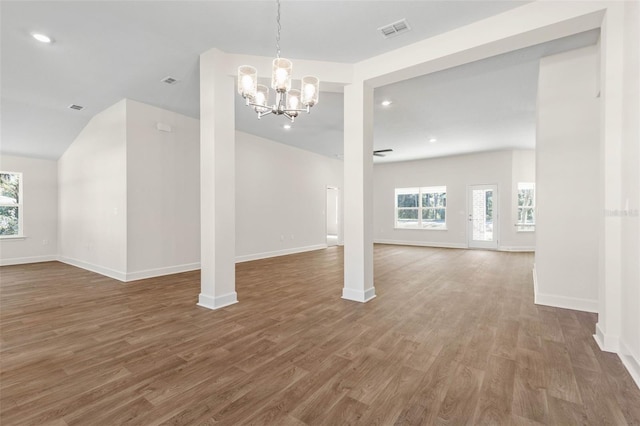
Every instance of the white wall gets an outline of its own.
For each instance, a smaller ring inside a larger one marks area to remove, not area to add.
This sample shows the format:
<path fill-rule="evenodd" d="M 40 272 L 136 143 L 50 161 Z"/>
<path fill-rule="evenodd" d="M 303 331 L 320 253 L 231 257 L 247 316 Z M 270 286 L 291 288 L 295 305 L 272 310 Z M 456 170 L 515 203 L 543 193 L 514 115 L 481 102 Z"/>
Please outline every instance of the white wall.
<path fill-rule="evenodd" d="M 0 171 L 22 172 L 23 212 L 23 229 L 24 239 L 6 239 L 0 240 L 0 265 L 4 265 L 56 260 L 58 248 L 57 229 L 58 208 L 57 191 L 57 161 L 2 155 L 0 159 Z"/>
<path fill-rule="evenodd" d="M 536 279 L 536 303 L 594 312 L 597 310 L 598 289 L 598 236 L 602 207 L 602 193 L 599 181 L 599 101 L 596 96 L 597 86 L 597 49 L 593 46 L 548 57 L 542 59 L 540 65 L 537 113 L 536 177 L 537 204 L 536 253 L 535 267 Z"/>
<path fill-rule="evenodd" d="M 640 32 L 638 27 L 640 20 L 640 2 L 625 2 L 625 32 L 624 39 L 626 55 L 624 61 L 624 105 L 622 149 L 622 198 L 623 202 L 622 233 L 622 323 L 620 341 L 620 349 L 623 360 L 640 386 L 640 217 L 640 119 L 640 87 L 639 83 L 640 67 Z"/>
<path fill-rule="evenodd" d="M 342 187 L 343 171 L 342 162 L 283 144 L 241 132 L 236 133 L 236 260 L 242 261 L 326 247 L 326 186 Z"/>
<path fill-rule="evenodd" d="M 126 263 L 127 259 L 126 246 L 127 219 L 126 188 L 126 102 L 123 100 L 102 112 L 96 114 L 58 161 L 59 197 L 59 250 L 60 260 L 122 280 L 126 277 Z"/>
<path fill-rule="evenodd" d="M 534 151 L 500 151 L 415 161 L 379 164 L 374 166 L 374 183 L 373 206 L 374 218 L 374 238 L 376 242 L 385 243 L 467 248 L 467 186 L 477 184 L 497 184 L 499 199 L 499 248 L 505 250 L 532 250 L 534 246 L 534 232 L 516 232 L 517 212 L 515 206 L 517 191 L 517 182 L 524 181 L 531 182 L 534 177 Z M 394 188 L 447 185 L 447 230 L 428 230 L 394 229 L 395 219 Z"/>
<path fill-rule="evenodd" d="M 199 186 L 199 125 L 198 120 L 130 100 L 123 100 L 106 110 L 95 115 L 58 162 L 59 192 L 59 257 L 62 261 L 124 281 L 144 278 L 199 268 L 200 255 Z M 171 125 L 172 132 L 158 132 L 157 122 Z"/>
<path fill-rule="evenodd" d="M 196 269 L 200 266 L 200 235 L 199 120 L 130 100 L 126 100 L 127 156 L 127 278 L 131 279 Z M 169 125 L 172 132 L 158 131 L 157 122 Z"/>

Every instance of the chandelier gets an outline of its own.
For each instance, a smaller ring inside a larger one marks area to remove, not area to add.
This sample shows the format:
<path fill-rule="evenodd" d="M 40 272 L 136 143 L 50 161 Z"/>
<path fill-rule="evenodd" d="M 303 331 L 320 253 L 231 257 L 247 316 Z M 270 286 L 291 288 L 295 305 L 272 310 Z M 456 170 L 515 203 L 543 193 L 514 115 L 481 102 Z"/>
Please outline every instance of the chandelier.
<path fill-rule="evenodd" d="M 272 71 L 271 88 L 275 90 L 275 104 L 268 104 L 269 96 L 269 87 L 257 83 L 257 71 L 255 67 L 248 65 L 238 67 L 238 92 L 245 100 L 247 106 L 251 106 L 258 115 L 259 120 L 262 116 L 270 114 L 283 115 L 293 122 L 300 112 L 310 112 L 310 108 L 318 103 L 319 87 L 319 78 L 312 76 L 302 77 L 300 90 L 291 88 L 292 61 L 280 57 L 280 34 L 281 30 L 280 17 L 280 0 L 277 0 L 277 32 L 276 39 L 277 55 L 273 62 Z"/>

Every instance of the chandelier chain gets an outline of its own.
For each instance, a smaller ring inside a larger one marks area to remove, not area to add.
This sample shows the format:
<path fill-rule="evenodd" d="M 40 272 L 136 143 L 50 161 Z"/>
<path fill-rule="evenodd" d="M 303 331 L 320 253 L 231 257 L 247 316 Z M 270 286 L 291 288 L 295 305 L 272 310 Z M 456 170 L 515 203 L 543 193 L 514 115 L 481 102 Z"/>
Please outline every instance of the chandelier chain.
<path fill-rule="evenodd" d="M 277 54 L 277 58 L 280 58 L 280 35 L 281 31 L 280 14 L 280 0 L 277 0 L 277 31 L 276 40 Z"/>

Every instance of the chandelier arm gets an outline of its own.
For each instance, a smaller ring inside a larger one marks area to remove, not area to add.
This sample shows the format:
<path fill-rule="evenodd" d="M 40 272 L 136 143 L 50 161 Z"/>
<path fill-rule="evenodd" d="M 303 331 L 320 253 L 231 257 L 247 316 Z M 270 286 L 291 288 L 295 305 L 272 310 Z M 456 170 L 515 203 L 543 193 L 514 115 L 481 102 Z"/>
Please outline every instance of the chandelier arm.
<path fill-rule="evenodd" d="M 263 112 L 256 112 L 258 113 L 258 117 L 259 119 L 262 118 L 262 117 L 273 113 L 272 109 L 267 111 Z"/>

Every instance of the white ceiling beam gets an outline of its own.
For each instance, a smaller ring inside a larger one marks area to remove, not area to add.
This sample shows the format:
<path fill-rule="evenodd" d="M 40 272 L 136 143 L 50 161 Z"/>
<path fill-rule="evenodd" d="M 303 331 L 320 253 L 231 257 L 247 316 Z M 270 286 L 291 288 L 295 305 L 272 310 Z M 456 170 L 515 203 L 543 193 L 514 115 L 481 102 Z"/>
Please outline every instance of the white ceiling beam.
<path fill-rule="evenodd" d="M 605 2 L 543 1 L 536 1 L 474 23 L 356 63 L 354 68 L 358 79 L 366 81 L 374 87 L 379 87 L 519 49 L 561 38 L 600 27 L 607 6 Z"/>

